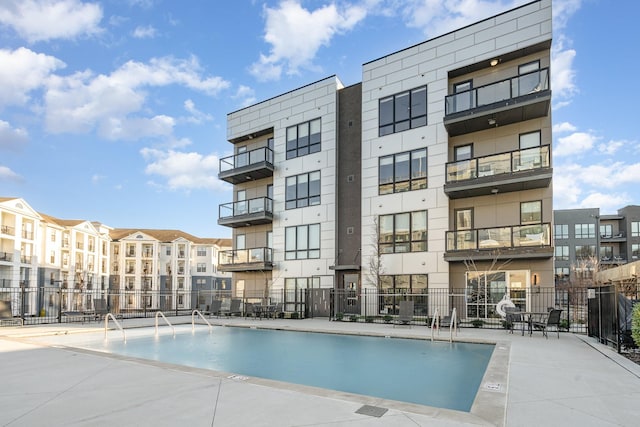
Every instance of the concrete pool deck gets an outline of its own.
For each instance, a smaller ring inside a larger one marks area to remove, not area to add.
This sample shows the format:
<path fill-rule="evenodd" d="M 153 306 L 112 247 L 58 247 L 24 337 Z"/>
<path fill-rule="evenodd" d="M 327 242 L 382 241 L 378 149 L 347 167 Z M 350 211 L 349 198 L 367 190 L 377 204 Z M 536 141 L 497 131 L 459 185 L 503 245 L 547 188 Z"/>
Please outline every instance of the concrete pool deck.
<path fill-rule="evenodd" d="M 273 426 L 458 426 L 466 425 L 547 426 L 635 426 L 640 418 L 640 367 L 586 336 L 563 333 L 558 340 L 553 332 L 546 340 L 539 331 L 532 336 L 507 333 L 503 330 L 461 329 L 454 340 L 497 343 L 496 349 L 471 412 L 459 412 L 265 380 L 98 353 L 71 348 L 74 338 L 89 333 L 104 334 L 104 323 L 62 324 L 0 328 L 0 426 L 114 425 Z M 429 339 L 431 328 L 420 326 L 395 328 L 391 325 L 343 322 L 330 322 L 325 319 L 288 320 L 211 319 L 211 324 L 345 333 Z M 122 325 L 133 335 L 135 326 L 154 326 L 154 319 L 126 319 Z M 172 323 L 190 323 L 190 317 L 169 318 Z M 122 339 L 121 331 L 110 330 L 109 339 Z M 383 366 L 373 374 L 385 381 Z M 448 339 L 449 331 L 441 330 L 439 339 Z M 378 408 L 387 409 L 382 415 L 375 413 Z"/>

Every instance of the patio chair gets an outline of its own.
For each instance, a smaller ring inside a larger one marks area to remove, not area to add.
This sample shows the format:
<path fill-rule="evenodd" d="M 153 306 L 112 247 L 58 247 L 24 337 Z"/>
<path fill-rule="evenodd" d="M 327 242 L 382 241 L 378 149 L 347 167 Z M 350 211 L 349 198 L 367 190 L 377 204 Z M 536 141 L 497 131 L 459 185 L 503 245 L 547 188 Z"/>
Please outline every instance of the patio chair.
<path fill-rule="evenodd" d="M 277 303 L 274 305 L 269 307 L 269 317 L 276 318 L 278 318 L 283 311 L 283 304 L 281 303 Z"/>
<path fill-rule="evenodd" d="M 546 339 L 548 338 L 547 329 L 550 327 L 555 327 L 559 340 L 559 334 L 562 309 L 551 309 L 546 318 L 538 320 L 537 319 L 532 321 L 532 328 L 541 330 Z"/>
<path fill-rule="evenodd" d="M 242 315 L 241 305 L 242 301 L 241 299 L 232 299 L 230 305 L 229 311 L 228 311 L 227 315 L 231 316 L 236 315 Z"/>
<path fill-rule="evenodd" d="M 504 307 L 505 315 L 505 319 L 507 331 L 512 334 L 516 323 L 520 323 L 524 329 L 524 320 L 522 315 L 520 311 L 517 307 Z"/>
<path fill-rule="evenodd" d="M 439 322 L 439 327 L 442 328 L 450 328 L 452 325 L 453 318 L 451 315 L 447 315 L 442 317 Z M 459 330 L 459 319 L 457 319 L 455 323 L 456 329 L 457 330 Z"/>
<path fill-rule="evenodd" d="M 394 320 L 394 327 L 397 325 L 405 325 L 410 327 L 413 319 L 414 309 L 414 301 L 404 300 L 406 301 L 400 301 L 399 306 L 399 313 L 398 317 Z"/>
<path fill-rule="evenodd" d="M 221 313 L 222 303 L 222 301 L 218 299 L 214 299 L 211 303 L 210 312 L 211 315 L 216 315 L 214 316 L 219 317 Z"/>
<path fill-rule="evenodd" d="M 93 299 L 94 305 L 96 320 L 100 320 L 102 319 L 107 315 L 108 311 L 107 304 L 105 299 Z"/>

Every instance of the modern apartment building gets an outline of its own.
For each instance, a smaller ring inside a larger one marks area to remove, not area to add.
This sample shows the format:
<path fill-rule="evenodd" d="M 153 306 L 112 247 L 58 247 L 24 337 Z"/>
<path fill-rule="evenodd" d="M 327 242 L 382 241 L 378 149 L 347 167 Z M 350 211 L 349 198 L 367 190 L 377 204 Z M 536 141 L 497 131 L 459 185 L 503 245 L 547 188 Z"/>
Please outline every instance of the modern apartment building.
<path fill-rule="evenodd" d="M 618 210 L 616 214 L 600 214 L 600 208 L 558 210 L 554 211 L 555 285 L 569 284 L 573 285 L 590 284 L 595 272 L 640 260 L 640 206 L 629 205 Z"/>
<path fill-rule="evenodd" d="M 233 288 L 237 296 L 277 289 L 331 288 L 353 290 L 352 311 L 361 313 L 360 294 L 381 293 L 374 309 L 381 313 L 397 310 L 395 300 L 383 296 L 404 293 L 462 293 L 466 302 L 456 309 L 466 317 L 492 317 L 497 302 L 506 294 L 520 306 L 534 309 L 531 290 L 538 286 L 553 286 L 551 128 L 549 64 L 552 30 L 551 0 L 539 0 L 364 64 L 361 83 L 345 87 L 335 75 L 229 114 L 227 138 L 234 146 L 234 155 L 221 160 L 219 177 L 233 185 L 233 200 L 220 206 L 219 224 L 233 228 L 233 250 L 221 254 L 220 268 L 233 273 Z M 424 314 L 450 312 L 452 303 L 433 298 L 420 308 Z"/>

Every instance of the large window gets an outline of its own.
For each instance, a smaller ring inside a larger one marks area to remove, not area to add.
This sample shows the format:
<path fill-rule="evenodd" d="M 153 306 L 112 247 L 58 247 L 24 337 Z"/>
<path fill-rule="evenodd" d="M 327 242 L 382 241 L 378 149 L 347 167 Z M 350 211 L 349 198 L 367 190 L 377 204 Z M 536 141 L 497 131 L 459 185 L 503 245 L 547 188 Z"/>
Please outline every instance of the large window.
<path fill-rule="evenodd" d="M 400 93 L 384 98 L 380 99 L 379 104 L 379 136 L 382 136 L 427 125 L 427 87 L 422 87 Z"/>
<path fill-rule="evenodd" d="M 405 299 L 405 294 L 414 294 L 410 297 L 414 302 L 414 315 L 428 315 L 428 298 L 426 294 L 428 293 L 428 278 L 426 274 L 413 274 L 411 275 L 384 275 L 380 277 L 380 303 L 381 313 L 386 314 L 397 314 L 399 310 L 399 302 Z"/>
<path fill-rule="evenodd" d="M 290 209 L 303 207 L 320 204 L 320 171 L 316 171 L 286 178 L 286 209 Z"/>
<path fill-rule="evenodd" d="M 285 260 L 320 258 L 320 224 L 312 224 L 310 225 L 304 225 L 289 227 L 285 227 Z"/>
<path fill-rule="evenodd" d="M 569 228 L 567 224 L 555 224 L 554 227 L 554 238 L 557 239 L 567 239 L 569 238 L 569 234 L 568 230 Z"/>
<path fill-rule="evenodd" d="M 575 247 L 576 254 L 576 258 L 579 259 L 584 259 L 594 257 L 596 254 L 596 246 L 594 245 L 579 245 Z"/>
<path fill-rule="evenodd" d="M 312 153 L 319 152 L 321 147 L 321 119 L 315 119 L 308 122 L 302 123 L 295 126 L 288 127 L 286 131 L 287 142 L 286 143 L 286 158 L 289 159 L 306 155 Z"/>
<path fill-rule="evenodd" d="M 422 252 L 427 250 L 427 211 L 416 211 L 416 212 L 382 215 L 379 218 L 379 249 L 381 254 L 390 253 Z"/>
<path fill-rule="evenodd" d="M 640 222 L 639 222 L 633 221 L 635 222 L 631 222 L 631 237 L 640 237 Z"/>
<path fill-rule="evenodd" d="M 555 281 L 556 285 L 568 282 L 570 278 L 570 272 L 569 267 L 556 267 L 555 270 Z"/>
<path fill-rule="evenodd" d="M 558 261 L 568 261 L 569 259 L 569 246 L 556 246 L 554 250 L 555 252 L 555 260 Z"/>
<path fill-rule="evenodd" d="M 599 226 L 600 232 L 600 236 L 603 238 L 611 238 L 613 235 L 613 228 L 612 224 L 603 224 Z"/>
<path fill-rule="evenodd" d="M 594 238 L 596 237 L 595 232 L 595 224 L 575 224 L 575 237 L 576 239 L 581 238 Z"/>
<path fill-rule="evenodd" d="M 541 223 L 542 219 L 542 210 L 541 201 L 533 201 L 529 202 L 521 202 L 521 224 L 525 225 L 528 224 L 532 224 Z"/>
<path fill-rule="evenodd" d="M 638 260 L 640 256 L 640 244 L 632 244 L 631 247 L 631 256 L 632 260 Z"/>
<path fill-rule="evenodd" d="M 427 148 L 381 157 L 379 160 L 379 194 L 387 194 L 427 188 Z"/>

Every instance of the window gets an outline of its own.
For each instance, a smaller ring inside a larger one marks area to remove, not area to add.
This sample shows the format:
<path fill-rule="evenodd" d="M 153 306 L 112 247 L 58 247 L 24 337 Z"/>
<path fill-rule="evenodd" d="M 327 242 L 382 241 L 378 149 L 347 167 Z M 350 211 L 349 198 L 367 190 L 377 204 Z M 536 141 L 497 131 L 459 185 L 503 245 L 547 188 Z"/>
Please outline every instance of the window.
<path fill-rule="evenodd" d="M 555 239 L 567 239 L 569 238 L 568 231 L 568 225 L 566 224 L 555 224 L 554 227 L 554 231 Z"/>
<path fill-rule="evenodd" d="M 207 251 L 205 247 L 197 247 L 196 251 L 196 255 L 202 257 L 207 255 Z"/>
<path fill-rule="evenodd" d="M 422 252 L 427 250 L 427 211 L 417 211 L 415 212 L 394 214 L 390 215 L 381 215 L 379 218 L 379 246 L 381 254 L 390 253 Z"/>
<path fill-rule="evenodd" d="M 520 150 L 525 149 L 537 147 L 541 146 L 541 134 L 539 130 L 534 132 L 519 135 L 519 140 Z"/>
<path fill-rule="evenodd" d="M 640 222 L 631 222 L 631 237 L 640 237 Z"/>
<path fill-rule="evenodd" d="M 473 153 L 473 148 L 472 144 L 467 144 L 469 145 L 464 145 L 455 147 L 454 150 L 454 161 L 457 161 L 468 160 L 472 159 Z"/>
<path fill-rule="evenodd" d="M 594 257 L 596 254 L 596 249 L 595 245 L 579 245 L 575 247 L 576 254 L 576 258 L 587 258 Z"/>
<path fill-rule="evenodd" d="M 595 224 L 575 224 L 575 237 L 576 239 L 581 238 L 595 238 Z"/>
<path fill-rule="evenodd" d="M 554 250 L 555 252 L 555 260 L 558 261 L 568 261 L 569 259 L 569 246 L 556 246 Z"/>
<path fill-rule="evenodd" d="M 640 255 L 640 244 L 632 244 L 631 247 L 631 257 L 634 261 L 635 260 L 639 259 Z"/>
<path fill-rule="evenodd" d="M 540 72 L 536 72 L 540 69 L 540 61 L 533 61 L 519 66 L 519 76 L 518 80 L 519 90 L 518 92 L 519 96 L 524 95 L 541 90 Z"/>
<path fill-rule="evenodd" d="M 320 203 L 320 171 L 315 171 L 286 178 L 286 209 L 291 209 L 321 204 Z"/>
<path fill-rule="evenodd" d="M 286 158 L 290 159 L 321 151 L 320 150 L 321 134 L 321 119 L 316 119 L 311 121 L 299 124 L 295 126 L 288 127 L 286 131 L 287 142 L 286 143 Z"/>
<path fill-rule="evenodd" d="M 51 233 L 51 242 L 55 242 L 56 240 L 56 232 L 52 230 Z"/>
<path fill-rule="evenodd" d="M 427 148 L 381 157 L 379 160 L 379 195 L 427 188 Z"/>
<path fill-rule="evenodd" d="M 528 224 L 532 224 L 541 223 L 542 219 L 542 212 L 541 201 L 534 201 L 530 202 L 521 202 L 521 224 L 525 225 Z"/>
<path fill-rule="evenodd" d="M 381 313 L 388 314 L 398 314 L 400 301 L 404 300 L 403 294 L 410 293 L 414 302 L 414 314 L 419 315 L 428 315 L 428 276 L 425 274 L 414 274 L 412 275 L 386 275 L 380 276 L 380 305 Z M 415 294 L 424 294 L 419 296 Z"/>
<path fill-rule="evenodd" d="M 613 236 L 613 229 L 612 224 L 603 224 L 602 226 L 601 224 L 599 228 L 600 232 L 600 236 L 603 238 L 609 238 Z"/>
<path fill-rule="evenodd" d="M 237 234 L 235 240 L 235 249 L 238 250 L 242 250 L 246 248 L 246 236 L 243 234 Z"/>
<path fill-rule="evenodd" d="M 459 209 L 455 211 L 455 231 L 462 230 L 468 230 L 472 229 L 473 225 L 473 209 Z"/>
<path fill-rule="evenodd" d="M 206 272 L 206 263 L 197 263 L 197 272 L 200 273 Z"/>
<path fill-rule="evenodd" d="M 427 88 L 425 86 L 380 99 L 379 104 L 379 136 L 382 136 L 427 125 Z"/>
<path fill-rule="evenodd" d="M 313 224 L 311 225 L 304 225 L 285 228 L 285 260 L 320 258 L 320 224 Z"/>
<path fill-rule="evenodd" d="M 570 277 L 570 274 L 569 267 L 556 267 L 555 270 L 555 280 L 556 284 L 568 282 Z"/>

